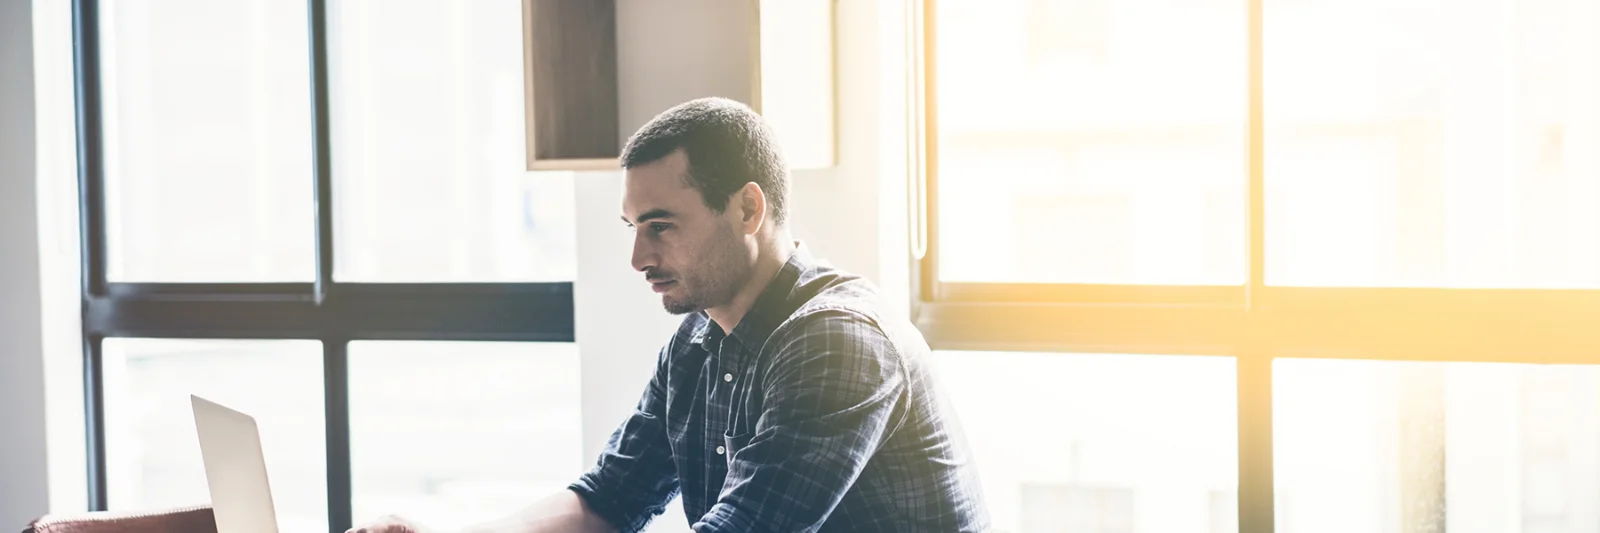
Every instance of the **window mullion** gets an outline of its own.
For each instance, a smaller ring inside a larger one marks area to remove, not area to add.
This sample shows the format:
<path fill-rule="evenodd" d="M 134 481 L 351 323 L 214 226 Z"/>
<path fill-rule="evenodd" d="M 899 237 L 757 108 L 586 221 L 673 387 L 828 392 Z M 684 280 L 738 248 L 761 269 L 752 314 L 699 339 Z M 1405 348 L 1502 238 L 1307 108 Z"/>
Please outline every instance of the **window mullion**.
<path fill-rule="evenodd" d="M 1249 211 L 1247 225 L 1249 233 L 1249 274 L 1248 296 L 1252 310 L 1264 283 L 1265 255 L 1264 138 L 1263 96 L 1262 9 L 1263 0 L 1247 0 L 1248 35 L 1247 126 L 1247 155 L 1248 181 L 1247 190 Z"/>
<path fill-rule="evenodd" d="M 1275 488 L 1273 472 L 1272 359 L 1262 348 L 1257 335 L 1246 334 L 1246 351 L 1237 359 L 1238 448 L 1238 524 L 1240 533 L 1272 533 L 1275 528 Z M 1249 279 L 1246 293 L 1247 331 L 1254 331 L 1254 325 L 1263 323 L 1262 310 L 1257 304 L 1263 292 L 1265 267 L 1265 226 L 1263 70 L 1263 0 L 1246 0 L 1248 38 L 1247 51 L 1247 153 L 1248 183 Z"/>
<path fill-rule="evenodd" d="M 353 520 L 352 476 L 350 434 L 348 339 L 338 338 L 323 338 L 322 342 L 323 352 L 325 439 L 328 517 L 330 533 L 340 533 L 351 527 Z"/>
<path fill-rule="evenodd" d="M 79 196 L 80 254 L 82 313 L 87 316 L 90 300 L 107 294 L 107 273 L 104 159 L 102 121 L 102 96 L 99 35 L 99 5 L 97 0 L 73 0 L 72 18 Z M 83 331 L 82 336 L 87 475 L 87 506 L 90 511 L 108 510 L 102 358 L 102 337 Z"/>
<path fill-rule="evenodd" d="M 1237 359 L 1238 459 L 1238 524 L 1240 533 L 1273 533 L 1275 525 L 1275 509 L 1273 465 L 1272 374 L 1272 358 L 1259 353 L 1244 354 Z"/>
<path fill-rule="evenodd" d="M 315 305 L 321 305 L 326 297 L 333 274 L 333 240 L 331 138 L 329 115 L 327 8 L 325 0 L 308 0 L 308 27 L 310 57 L 311 105 L 313 131 L 313 186 L 315 197 L 315 254 L 317 266 L 312 298 Z"/>

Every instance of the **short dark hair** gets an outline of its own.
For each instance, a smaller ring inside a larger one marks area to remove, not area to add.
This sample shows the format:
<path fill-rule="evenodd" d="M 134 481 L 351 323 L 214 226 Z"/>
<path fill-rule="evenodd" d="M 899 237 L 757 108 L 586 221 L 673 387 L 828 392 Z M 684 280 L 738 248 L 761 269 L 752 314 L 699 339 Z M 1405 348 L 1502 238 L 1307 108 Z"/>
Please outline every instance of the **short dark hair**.
<path fill-rule="evenodd" d="M 773 219 L 780 227 L 786 219 L 789 173 L 774 136 L 763 118 L 748 106 L 727 98 L 711 97 L 688 101 L 662 112 L 641 128 L 627 141 L 620 158 L 622 168 L 631 168 L 659 160 L 681 148 L 685 152 L 688 168 L 686 179 L 689 185 L 700 192 L 705 204 L 715 212 L 724 213 L 730 196 L 747 183 L 756 182 L 764 192 Z"/>

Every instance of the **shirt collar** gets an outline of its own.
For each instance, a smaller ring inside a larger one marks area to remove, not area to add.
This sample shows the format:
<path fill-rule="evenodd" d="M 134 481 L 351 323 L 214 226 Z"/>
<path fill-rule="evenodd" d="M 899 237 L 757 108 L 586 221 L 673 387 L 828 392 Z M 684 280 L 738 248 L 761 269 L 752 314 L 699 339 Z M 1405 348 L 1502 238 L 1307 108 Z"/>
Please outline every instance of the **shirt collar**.
<path fill-rule="evenodd" d="M 756 350 L 793 310 L 788 301 L 802 274 L 816 265 L 816 261 L 804 243 L 796 240 L 794 251 L 765 287 L 752 306 L 745 314 L 731 334 L 724 335 L 721 329 L 702 310 L 700 314 L 705 318 L 691 336 L 691 342 L 714 352 L 722 340 L 732 338 L 748 351 Z"/>

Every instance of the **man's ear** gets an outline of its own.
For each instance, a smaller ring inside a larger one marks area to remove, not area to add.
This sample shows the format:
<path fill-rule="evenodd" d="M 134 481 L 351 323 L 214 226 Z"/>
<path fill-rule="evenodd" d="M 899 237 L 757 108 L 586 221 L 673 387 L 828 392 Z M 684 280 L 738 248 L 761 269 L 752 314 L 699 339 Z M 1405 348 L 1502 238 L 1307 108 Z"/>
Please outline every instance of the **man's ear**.
<path fill-rule="evenodd" d="M 760 230 L 766 218 L 767 204 L 764 192 L 756 182 L 747 182 L 737 194 L 741 216 L 742 228 L 746 234 L 753 234 Z"/>

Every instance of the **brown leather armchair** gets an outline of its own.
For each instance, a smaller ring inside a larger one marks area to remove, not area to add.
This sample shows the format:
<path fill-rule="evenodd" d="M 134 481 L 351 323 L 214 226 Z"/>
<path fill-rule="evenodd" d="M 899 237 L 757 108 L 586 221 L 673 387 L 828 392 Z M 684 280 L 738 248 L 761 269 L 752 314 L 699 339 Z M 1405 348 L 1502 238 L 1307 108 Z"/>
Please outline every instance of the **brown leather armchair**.
<path fill-rule="evenodd" d="M 209 506 L 167 509 L 145 512 L 95 512 L 49 515 L 35 519 L 22 533 L 217 533 L 214 516 Z"/>

